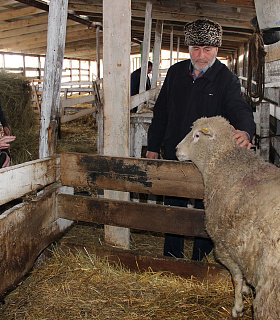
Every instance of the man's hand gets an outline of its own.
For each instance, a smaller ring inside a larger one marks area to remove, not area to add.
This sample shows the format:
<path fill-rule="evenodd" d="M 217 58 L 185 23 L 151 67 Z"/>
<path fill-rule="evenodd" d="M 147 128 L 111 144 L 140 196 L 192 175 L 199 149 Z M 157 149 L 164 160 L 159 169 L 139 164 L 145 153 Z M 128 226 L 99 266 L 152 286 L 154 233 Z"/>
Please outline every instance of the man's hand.
<path fill-rule="evenodd" d="M 159 158 L 159 154 L 156 152 L 147 151 L 146 154 L 146 158 L 151 159 L 158 159 Z"/>
<path fill-rule="evenodd" d="M 235 129 L 235 133 L 233 137 L 237 145 L 239 145 L 241 147 L 247 147 L 248 151 L 250 149 L 252 145 L 249 140 L 248 134 L 245 132 L 238 130 Z"/>

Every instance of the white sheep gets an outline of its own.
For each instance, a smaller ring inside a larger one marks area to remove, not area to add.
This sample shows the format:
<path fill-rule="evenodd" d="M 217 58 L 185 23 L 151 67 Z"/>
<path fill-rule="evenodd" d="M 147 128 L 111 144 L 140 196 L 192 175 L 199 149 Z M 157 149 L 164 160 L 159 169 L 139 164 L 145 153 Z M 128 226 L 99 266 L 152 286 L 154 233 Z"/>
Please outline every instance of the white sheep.
<path fill-rule="evenodd" d="M 261 320 L 280 320 L 280 169 L 273 165 L 266 162 L 252 151 L 238 146 L 233 139 L 234 130 L 227 120 L 219 116 L 210 118 L 201 118 L 194 123 L 192 130 L 180 143 L 177 147 L 177 156 L 180 161 L 192 160 L 202 174 L 204 183 L 204 195 L 206 230 L 213 241 L 216 257 L 230 270 L 235 288 L 235 301 L 231 316 L 236 317 L 242 316 L 244 307 L 242 294 L 248 294 L 249 290 L 248 283 L 255 289 L 255 298 L 253 303 L 254 319 Z"/>

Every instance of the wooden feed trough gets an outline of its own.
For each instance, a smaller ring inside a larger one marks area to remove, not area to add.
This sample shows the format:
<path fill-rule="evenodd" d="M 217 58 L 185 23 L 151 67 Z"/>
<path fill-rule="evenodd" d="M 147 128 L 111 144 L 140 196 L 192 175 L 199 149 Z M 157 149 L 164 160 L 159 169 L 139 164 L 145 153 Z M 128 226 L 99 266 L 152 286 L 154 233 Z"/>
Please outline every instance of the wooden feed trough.
<path fill-rule="evenodd" d="M 1 170 L 1 200 L 0 205 L 32 192 L 38 192 L 36 197 L 32 200 L 19 204 L 0 215 L 0 271 L 1 275 L 0 288 L 0 297 L 22 279 L 32 267 L 36 259 L 46 247 L 60 237 L 69 226 L 75 221 L 82 221 L 136 229 L 192 236 L 207 237 L 204 228 L 204 211 L 196 209 L 171 207 L 160 205 L 122 201 L 80 196 L 69 194 L 73 187 L 86 187 L 151 194 L 168 195 L 192 198 L 203 198 L 203 185 L 201 176 L 194 164 L 171 161 L 114 157 L 85 154 L 71 154 L 67 153 L 18 165 Z M 140 256 L 136 257 L 128 252 L 120 254 L 112 249 L 110 256 L 112 261 L 117 260 L 123 261 L 132 269 L 148 269 L 151 265 L 154 270 L 168 270 L 177 274 L 181 272 L 185 277 L 193 275 L 200 279 L 217 275 L 223 268 L 216 264 L 211 264 L 195 262 L 178 262 L 175 258 L 159 259 Z"/>

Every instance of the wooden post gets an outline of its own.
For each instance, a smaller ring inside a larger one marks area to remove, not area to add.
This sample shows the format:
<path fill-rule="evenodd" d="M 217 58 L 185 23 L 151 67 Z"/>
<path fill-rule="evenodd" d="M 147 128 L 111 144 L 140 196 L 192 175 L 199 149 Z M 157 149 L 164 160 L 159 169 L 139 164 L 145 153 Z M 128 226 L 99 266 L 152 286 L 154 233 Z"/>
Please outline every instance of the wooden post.
<path fill-rule="evenodd" d="M 261 102 L 257 107 L 257 111 L 259 111 L 260 115 L 259 133 L 260 139 L 260 156 L 262 156 L 263 157 L 265 161 L 269 161 L 270 142 L 269 135 L 270 127 L 269 129 L 270 109 L 270 104 L 267 102 Z"/>
<path fill-rule="evenodd" d="M 68 0 L 57 0 L 55 1 L 50 1 L 49 8 L 47 43 L 47 50 L 44 71 L 43 89 L 41 111 L 40 133 L 39 150 L 39 158 L 43 158 L 55 153 L 57 137 L 57 133 L 59 122 L 60 88 L 65 45 L 66 30 L 67 18 Z"/>
<path fill-rule="evenodd" d="M 152 4 L 150 0 L 148 0 L 146 4 L 145 23 L 144 35 L 143 44 L 142 55 L 141 68 L 141 72 L 139 89 L 139 93 L 146 91 L 146 84 L 147 78 L 148 64 L 150 48 L 151 31 L 152 23 L 151 12 L 152 14 Z M 143 104 L 142 104 L 138 107 L 138 111 L 139 111 L 143 108 Z"/>
<path fill-rule="evenodd" d="M 103 134 L 103 124 L 104 126 L 103 120 L 104 116 L 103 111 L 103 104 L 98 102 L 97 107 L 97 114 L 96 118 L 98 126 L 98 131 L 97 146 L 97 150 L 99 154 L 103 154 L 104 153 L 103 142 L 104 141 Z M 100 25 L 96 25 L 96 46 L 97 66 L 97 80 L 101 79 L 100 78 Z M 96 84 L 96 90 L 98 91 L 100 87 L 101 86 Z"/>
<path fill-rule="evenodd" d="M 104 154 L 115 156 L 129 156 L 129 132 L 130 110 L 130 76 L 131 24 L 131 0 L 103 0 L 103 62 L 104 74 L 103 78 L 104 98 Z M 125 228 L 105 226 L 105 240 L 112 244 L 120 247 L 129 249 L 130 245 L 130 230 Z M 129 200 L 129 193 L 124 193 L 116 191 L 104 191 L 104 197 L 120 200 Z"/>
<path fill-rule="evenodd" d="M 179 62 L 179 58 L 180 48 L 180 37 L 177 37 L 177 62 Z"/>
<path fill-rule="evenodd" d="M 170 66 L 172 66 L 172 62 L 173 48 L 173 27 L 171 28 L 170 39 Z"/>
<path fill-rule="evenodd" d="M 159 71 L 160 62 L 161 46 L 162 41 L 163 25 L 163 21 L 161 20 L 157 20 L 155 32 L 154 52 L 153 59 L 153 74 L 151 82 L 151 88 L 155 88 L 157 84 L 158 77 Z"/>
<path fill-rule="evenodd" d="M 97 78 L 100 79 L 100 25 L 97 25 L 96 28 L 96 48 L 97 64 Z"/>

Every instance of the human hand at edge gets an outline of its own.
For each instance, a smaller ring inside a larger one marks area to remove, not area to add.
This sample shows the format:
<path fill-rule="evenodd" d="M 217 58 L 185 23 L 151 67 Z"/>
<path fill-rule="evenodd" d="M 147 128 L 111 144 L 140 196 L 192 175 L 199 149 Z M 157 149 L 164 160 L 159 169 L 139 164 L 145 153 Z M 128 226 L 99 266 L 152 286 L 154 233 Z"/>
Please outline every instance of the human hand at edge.
<path fill-rule="evenodd" d="M 159 154 L 156 152 L 147 151 L 146 154 L 146 158 L 151 159 L 158 159 L 159 158 Z"/>
<path fill-rule="evenodd" d="M 234 129 L 235 131 L 235 135 L 234 133 L 233 139 L 235 140 L 236 144 L 240 146 L 241 147 L 247 147 L 248 151 L 251 148 L 252 144 L 253 143 L 250 143 L 248 135 L 246 132 Z"/>

